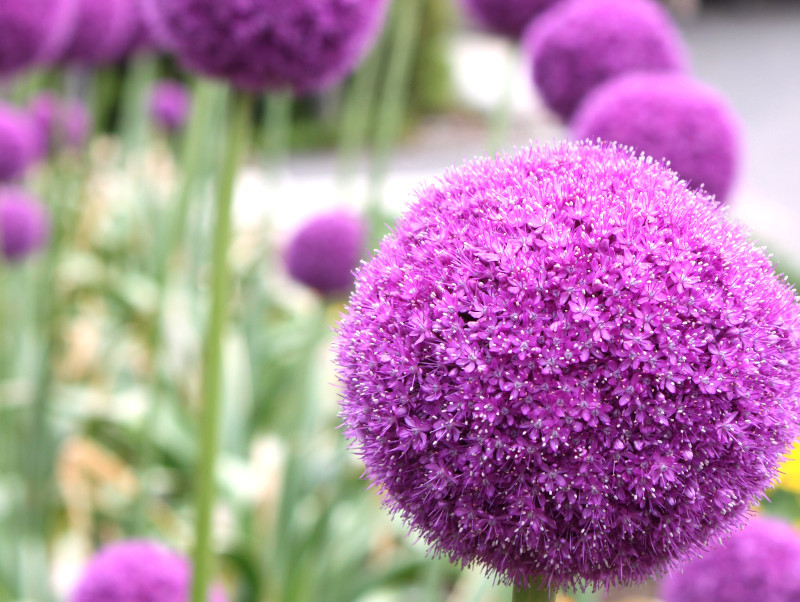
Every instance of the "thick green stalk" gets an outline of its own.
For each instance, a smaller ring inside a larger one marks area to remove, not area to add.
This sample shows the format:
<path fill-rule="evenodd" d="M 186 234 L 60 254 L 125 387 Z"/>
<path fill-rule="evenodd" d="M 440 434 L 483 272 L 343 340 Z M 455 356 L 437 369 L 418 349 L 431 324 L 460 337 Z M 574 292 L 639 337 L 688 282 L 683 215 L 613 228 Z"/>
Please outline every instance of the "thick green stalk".
<path fill-rule="evenodd" d="M 505 79 L 500 97 L 491 119 L 489 149 L 490 153 L 495 153 L 502 149 L 503 145 L 507 143 L 510 130 L 513 112 L 513 94 L 518 58 L 516 45 L 508 49 Z"/>
<path fill-rule="evenodd" d="M 515 588 L 513 589 L 512 602 L 550 602 L 551 596 L 549 591 L 545 589 L 539 589 L 535 586 L 527 589 L 519 589 Z M 555 598 L 555 593 L 551 598 Z"/>
<path fill-rule="evenodd" d="M 202 380 L 202 402 L 200 432 L 200 455 L 197 473 L 194 566 L 191 602 L 205 602 L 212 573 L 213 558 L 212 547 L 212 518 L 216 489 L 215 469 L 219 445 L 219 427 L 221 411 L 222 361 L 222 349 L 228 313 L 228 302 L 230 295 L 228 254 L 230 245 L 232 217 L 231 213 L 235 179 L 247 142 L 251 113 L 251 97 L 238 92 L 234 97 L 234 108 L 224 164 L 219 178 L 214 230 L 211 281 L 211 303 L 204 347 L 204 356 Z"/>
<path fill-rule="evenodd" d="M 267 161 L 273 173 L 277 174 L 282 170 L 291 146 L 292 121 L 293 117 L 294 97 L 291 91 L 283 91 L 270 94 L 266 99 L 265 106 L 266 110 L 264 121 L 263 142 Z"/>

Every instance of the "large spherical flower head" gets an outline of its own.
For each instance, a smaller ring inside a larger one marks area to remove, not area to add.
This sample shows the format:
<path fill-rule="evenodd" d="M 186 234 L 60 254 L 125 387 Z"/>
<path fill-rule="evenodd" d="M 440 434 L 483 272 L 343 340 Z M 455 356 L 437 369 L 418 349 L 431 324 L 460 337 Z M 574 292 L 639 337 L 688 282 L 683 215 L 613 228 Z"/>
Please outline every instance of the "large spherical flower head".
<path fill-rule="evenodd" d="M 479 23 L 491 31 L 515 38 L 519 37 L 532 20 L 544 11 L 561 0 L 461 0 L 467 11 Z"/>
<path fill-rule="evenodd" d="M 144 0 L 145 14 L 149 20 L 154 37 L 164 43 L 191 69 L 227 80 L 242 88 L 253 91 L 269 89 L 291 88 L 300 93 L 315 91 L 335 83 L 348 74 L 358 63 L 376 38 L 385 16 L 388 0 L 241 0 L 222 2 L 215 0 Z"/>
<path fill-rule="evenodd" d="M 77 0 L 0 0 L 0 23 L 2 27 L 0 34 L 0 76 L 9 76 L 55 58 L 61 51 L 68 41 L 76 22 L 77 14 Z"/>
<path fill-rule="evenodd" d="M 0 104 L 0 182 L 18 179 L 38 156 L 40 140 L 37 129 L 32 119 L 24 113 L 11 106 Z"/>
<path fill-rule="evenodd" d="M 714 90 L 686 76 L 670 74 L 637 73 L 613 80 L 594 91 L 582 104 L 571 125 L 572 136 L 577 139 L 590 138 L 619 142 L 658 159 L 667 159 L 674 170 L 693 187 L 703 186 L 721 202 L 725 202 L 737 174 L 740 154 L 740 130 L 738 122 L 728 103 Z"/>
<path fill-rule="evenodd" d="M 532 66 L 534 82 L 547 105 L 564 119 L 569 119 L 583 98 L 595 87 L 608 80 L 629 72 L 642 71 L 669 71 L 684 70 L 687 64 L 686 53 L 680 34 L 665 11 L 654 0 L 570 0 L 555 7 L 534 22 L 525 34 L 524 46 Z"/>
<path fill-rule="evenodd" d="M 44 206 L 38 201 L 21 192 L 12 190 L 0 193 L 0 248 L 6 260 L 10 262 L 20 261 L 44 246 L 49 238 L 50 228 L 49 216 Z"/>
<path fill-rule="evenodd" d="M 180 602 L 186 602 L 189 598 L 191 583 L 191 567 L 187 560 L 159 543 L 142 540 L 130 540 L 109 545 L 100 551 L 86 567 L 69 602 Z M 221 588 L 215 588 L 209 598 L 209 602 L 228 602 Z"/>
<path fill-rule="evenodd" d="M 91 65 L 106 64 L 121 60 L 130 49 L 135 37 L 139 34 L 140 20 L 138 0 L 79 0 L 80 7 L 79 18 L 70 43 L 61 57 L 61 61 Z"/>
<path fill-rule="evenodd" d="M 795 602 L 800 600 L 800 532 L 790 525 L 780 520 L 763 518 L 755 518 L 745 529 L 726 540 L 722 546 L 705 552 L 702 558 L 693 561 L 681 570 L 677 570 L 668 577 L 663 586 L 663 597 L 666 602 L 751 602 L 755 601 L 782 602 Z"/>
<path fill-rule="evenodd" d="M 339 210 L 317 216 L 307 222 L 294 234 L 287 247 L 285 254 L 285 260 L 289 274 L 296 280 L 325 296 L 346 293 L 353 283 L 353 272 L 364 254 L 367 228 L 363 218 L 346 211 Z"/>
<path fill-rule="evenodd" d="M 735 527 L 768 486 L 797 431 L 800 400 L 800 312 L 790 287 L 775 275 L 769 261 L 704 193 L 692 190 L 664 165 L 616 147 L 566 143 L 472 163 L 448 173 L 439 184 L 424 189 L 372 260 L 360 267 L 337 344 L 343 422 L 370 478 L 384 491 L 386 503 L 440 552 L 466 564 L 478 563 L 518 586 L 540 577 L 550 585 L 605 585 L 639 580 L 702 548 L 711 537 Z"/>
<path fill-rule="evenodd" d="M 158 83 L 152 90 L 150 100 L 150 115 L 157 125 L 169 132 L 174 132 L 183 128 L 188 117 L 191 104 L 191 95 L 181 82 L 164 80 Z"/>

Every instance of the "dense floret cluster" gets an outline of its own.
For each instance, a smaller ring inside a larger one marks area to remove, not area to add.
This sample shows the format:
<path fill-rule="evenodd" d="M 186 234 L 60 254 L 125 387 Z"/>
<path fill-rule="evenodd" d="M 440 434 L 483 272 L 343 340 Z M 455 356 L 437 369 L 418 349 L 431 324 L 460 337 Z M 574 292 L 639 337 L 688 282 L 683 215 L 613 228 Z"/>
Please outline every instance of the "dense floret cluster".
<path fill-rule="evenodd" d="M 461 0 L 466 10 L 476 21 L 491 31 L 515 38 L 519 37 L 532 20 L 551 6 L 563 0 Z"/>
<path fill-rule="evenodd" d="M 613 80 L 595 91 L 583 102 L 571 125 L 571 135 L 577 139 L 600 139 L 618 142 L 657 159 L 666 159 L 674 170 L 693 187 L 702 186 L 720 202 L 726 202 L 738 170 L 740 151 L 740 130 L 736 117 L 724 98 L 706 85 L 682 75 L 638 73 Z"/>
<path fill-rule="evenodd" d="M 613 78 L 630 72 L 647 71 L 683 71 L 688 63 L 685 49 L 679 32 L 664 9 L 652 0 L 569 0 L 549 11 L 536 20 L 525 33 L 524 46 L 531 65 L 534 83 L 546 104 L 565 120 L 569 119 L 587 94 L 599 85 Z"/>
<path fill-rule="evenodd" d="M 664 602 L 797 602 L 800 598 L 800 532 L 790 525 L 779 520 L 756 517 L 744 530 L 734 535 L 720 547 L 710 550 L 684 568 L 669 575 L 663 587 Z"/>
<path fill-rule="evenodd" d="M 239 87 L 254 91 L 289 88 L 301 93 L 315 91 L 337 82 L 354 69 L 377 37 L 387 9 L 388 0 L 249 0 L 245 2 L 221 3 L 217 0 L 144 0 L 145 15 L 155 38 L 167 46 L 192 70 L 231 81 Z"/>
<path fill-rule="evenodd" d="M 465 564 L 479 563 L 502 579 L 522 586 L 537 577 L 552 585 L 603 585 L 640 580 L 701 549 L 712 537 L 736 527 L 775 477 L 780 460 L 797 434 L 800 399 L 800 314 L 792 289 L 775 274 L 768 258 L 704 193 L 692 190 L 665 166 L 610 145 L 567 144 L 526 149 L 512 156 L 478 160 L 446 174 L 438 184 L 425 188 L 371 261 L 361 266 L 337 342 L 343 425 L 366 466 L 366 475 L 384 492 L 386 502 L 437 551 Z"/>

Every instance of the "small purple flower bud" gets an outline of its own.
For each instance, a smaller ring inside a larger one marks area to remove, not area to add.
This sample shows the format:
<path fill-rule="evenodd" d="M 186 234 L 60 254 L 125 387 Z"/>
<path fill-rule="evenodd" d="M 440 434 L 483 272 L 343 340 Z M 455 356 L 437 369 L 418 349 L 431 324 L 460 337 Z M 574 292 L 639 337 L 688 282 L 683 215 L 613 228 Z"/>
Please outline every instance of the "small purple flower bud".
<path fill-rule="evenodd" d="M 480 24 L 490 31 L 513 38 L 518 38 L 529 24 L 541 13 L 562 0 L 461 0 L 467 12 Z"/>
<path fill-rule="evenodd" d="M 6 182 L 15 180 L 22 176 L 26 170 L 38 157 L 40 138 L 36 125 L 28 115 L 11 106 L 0 103 L 0 182 Z"/>
<path fill-rule="evenodd" d="M 111 544 L 100 550 L 86 567 L 69 602 L 185 602 L 189 599 L 191 583 L 191 566 L 186 559 L 157 542 L 138 540 L 130 540 Z M 209 602 L 228 602 L 221 588 L 217 586 L 209 596 Z"/>
<path fill-rule="evenodd" d="M 295 234 L 288 245 L 285 254 L 285 260 L 289 274 L 297 281 L 315 290 L 323 296 L 332 296 L 346 293 L 353 283 L 353 271 L 364 254 L 367 228 L 363 218 L 346 211 L 335 211 L 314 217 L 303 225 Z"/>
<path fill-rule="evenodd" d="M 153 88 L 150 99 L 150 114 L 156 124 L 168 132 L 175 132 L 183 129 L 189 114 L 191 103 L 191 98 L 190 94 L 184 85 L 176 81 L 161 81 Z"/>
<path fill-rule="evenodd" d="M 759 517 L 755 517 L 743 530 L 731 536 L 719 546 L 704 552 L 701 558 L 693 560 L 681 569 L 676 569 L 666 579 L 662 587 L 664 602 L 671 602 L 795 602 L 800 600 L 800 534 L 795 527 L 781 520 Z"/>
<path fill-rule="evenodd" d="M 46 208 L 38 201 L 31 198 L 24 193 L 12 190 L 0 192 L 0 247 L 5 258 L 9 262 L 15 262 L 20 261 L 43 247 L 48 242 L 50 231 L 50 223 Z"/>
<path fill-rule="evenodd" d="M 39 141 L 37 154 L 42 157 L 61 148 L 77 149 L 85 146 L 91 131 L 91 117 L 85 106 L 77 100 L 63 100 L 49 93 L 43 93 L 31 103 L 30 112 L 37 128 Z"/>
<path fill-rule="evenodd" d="M 725 203 L 738 170 L 740 151 L 740 128 L 736 117 L 729 105 L 717 92 L 703 84 L 683 75 L 638 73 L 615 79 L 595 90 L 582 104 L 571 125 L 571 136 L 576 139 L 600 139 L 618 142 L 659 160 L 666 159 L 675 171 L 694 188 L 702 186 L 720 202 Z"/>
<path fill-rule="evenodd" d="M 626 73 L 640 71 L 685 71 L 688 62 L 687 55 L 680 33 L 665 10 L 654 0 L 568 0 L 549 11 L 533 22 L 524 35 L 523 45 L 531 63 L 533 80 L 545 103 L 563 119 L 568 120 L 588 93 L 602 83 Z"/>

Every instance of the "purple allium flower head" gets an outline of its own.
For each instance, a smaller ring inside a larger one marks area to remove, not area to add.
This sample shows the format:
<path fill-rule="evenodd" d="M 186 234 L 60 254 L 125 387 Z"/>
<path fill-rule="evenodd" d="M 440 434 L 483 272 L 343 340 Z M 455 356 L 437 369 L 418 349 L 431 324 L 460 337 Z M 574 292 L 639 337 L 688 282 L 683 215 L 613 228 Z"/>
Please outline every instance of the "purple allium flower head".
<path fill-rule="evenodd" d="M 353 283 L 353 271 L 363 256 L 366 239 L 367 227 L 363 218 L 347 211 L 338 210 L 316 216 L 307 222 L 294 234 L 287 247 L 285 254 L 285 260 L 289 274 L 296 280 L 325 296 L 346 293 Z"/>
<path fill-rule="evenodd" d="M 0 0 L 0 76 L 9 76 L 57 57 L 67 43 L 75 25 L 78 11 L 77 0 Z"/>
<path fill-rule="evenodd" d="M 109 64 L 122 59 L 129 50 L 139 32 L 140 19 L 138 0 L 79 0 L 80 7 L 78 23 L 74 29 L 71 41 L 61 56 L 62 61 L 87 65 Z"/>
<path fill-rule="evenodd" d="M 534 83 L 548 106 L 564 119 L 569 119 L 581 101 L 590 91 L 603 82 L 626 73 L 637 71 L 683 71 L 687 65 L 687 54 L 679 32 L 664 9 L 653 0 L 570 0 L 555 7 L 534 22 L 524 35 L 524 47 L 531 63 Z"/>
<path fill-rule="evenodd" d="M 725 202 L 738 170 L 740 151 L 740 130 L 738 122 L 728 103 L 713 89 L 686 76 L 673 74 L 636 73 L 613 80 L 595 90 L 582 104 L 571 125 L 572 136 L 577 139 L 590 138 L 619 142 L 658 159 L 666 159 L 677 173 L 693 187 L 703 186 L 721 202 Z"/>
<path fill-rule="evenodd" d="M 112 544 L 100 550 L 87 566 L 69 602 L 186 602 L 189 598 L 191 583 L 191 565 L 186 559 L 157 542 L 141 540 L 129 540 Z M 227 598 L 218 586 L 209 596 L 209 602 L 227 602 Z"/>
<path fill-rule="evenodd" d="M 19 178 L 32 163 L 38 158 L 39 137 L 35 122 L 26 114 L 13 107 L 0 103 L 0 182 L 9 181 Z"/>
<path fill-rule="evenodd" d="M 748 507 L 760 498 L 797 433 L 800 410 L 800 314 L 792 289 L 775 274 L 769 260 L 704 192 L 692 190 L 662 164 L 609 144 L 563 143 L 553 147 L 527 148 L 512 156 L 478 160 L 446 174 L 438 184 L 424 188 L 371 261 L 361 266 L 336 345 L 345 429 L 366 466 L 366 476 L 383 491 L 387 506 L 422 535 L 435 551 L 465 564 L 480 564 L 503 580 L 521 585 L 540 577 L 549 585 L 605 585 L 635 581 L 664 570 L 743 521 Z"/>
<path fill-rule="evenodd" d="M 551 6 L 563 0 L 462 0 L 462 3 L 469 14 L 478 22 L 488 29 L 499 34 L 515 38 L 519 37 L 532 20 Z"/>
<path fill-rule="evenodd" d="M 246 0 L 222 4 L 217 0 L 144 0 L 145 15 L 155 38 L 168 46 L 190 69 L 225 79 L 242 88 L 254 91 L 269 89 L 290 88 L 300 93 L 312 92 L 336 83 L 354 69 L 377 37 L 385 16 L 389 0 Z"/>
<path fill-rule="evenodd" d="M 681 570 L 677 570 L 668 576 L 663 586 L 663 597 L 666 602 L 797 602 L 800 598 L 800 533 L 792 526 L 780 520 L 764 518 L 756 518 L 740 532 L 732 536 L 720 547 L 705 552 L 702 558 L 694 560 Z"/>
<path fill-rule="evenodd" d="M 16 190 L 7 190 L 0 193 L 0 248 L 5 259 L 10 262 L 15 262 L 23 259 L 44 246 L 49 239 L 50 227 L 49 217 L 46 208 L 38 201 L 33 199 L 24 193 Z"/>
<path fill-rule="evenodd" d="M 152 90 L 150 100 L 150 113 L 152 118 L 158 126 L 169 132 L 174 132 L 182 129 L 188 117 L 191 105 L 191 94 L 181 82 L 164 80 L 158 83 Z"/>
<path fill-rule="evenodd" d="M 37 155 L 42 158 L 54 150 L 62 147 L 74 149 L 80 148 L 86 144 L 91 131 L 91 117 L 85 105 L 76 100 L 63 100 L 49 93 L 43 93 L 34 100 L 30 107 L 30 112 L 38 130 L 38 142 Z"/>

